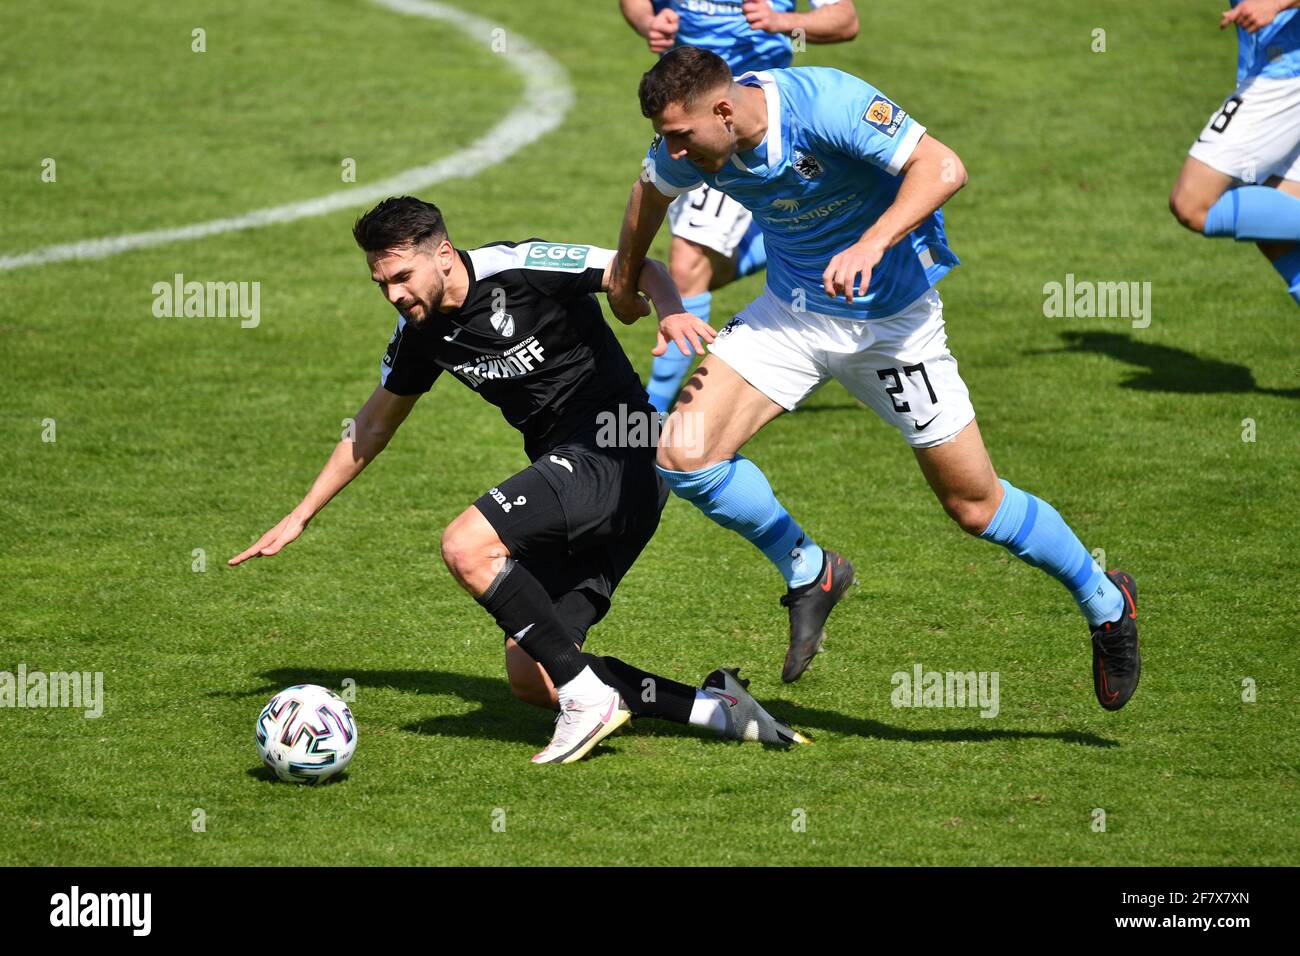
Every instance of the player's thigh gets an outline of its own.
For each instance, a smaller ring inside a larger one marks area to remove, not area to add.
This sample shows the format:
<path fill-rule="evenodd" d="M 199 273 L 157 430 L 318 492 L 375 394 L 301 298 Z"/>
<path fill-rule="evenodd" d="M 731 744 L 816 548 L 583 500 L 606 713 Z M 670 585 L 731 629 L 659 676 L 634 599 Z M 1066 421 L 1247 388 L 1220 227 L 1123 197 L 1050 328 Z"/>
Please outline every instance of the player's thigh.
<path fill-rule="evenodd" d="M 735 265 L 733 258 L 683 237 L 673 236 L 670 249 L 670 272 L 680 294 L 685 298 L 692 297 L 726 284 L 734 277 Z"/>
<path fill-rule="evenodd" d="M 807 322 L 794 315 L 766 291 L 725 325 L 709 348 L 709 353 L 686 382 L 660 435 L 659 465 L 678 471 L 697 470 L 732 458 L 757 431 L 786 410 L 792 410 L 830 378 Z"/>
<path fill-rule="evenodd" d="M 844 337 L 857 336 L 856 347 L 831 353 L 828 360 L 832 374 L 847 390 L 898 431 L 912 448 L 934 447 L 949 442 L 974 420 L 975 413 L 956 359 L 948 347 L 941 300 L 933 288 L 893 318 L 868 322 L 839 321 L 845 328 Z"/>
<path fill-rule="evenodd" d="M 661 431 L 658 450 L 658 462 L 662 467 L 679 471 L 692 471 L 728 460 L 766 424 L 785 410 L 753 386 L 727 362 L 714 354 L 708 354 L 688 379 Z"/>

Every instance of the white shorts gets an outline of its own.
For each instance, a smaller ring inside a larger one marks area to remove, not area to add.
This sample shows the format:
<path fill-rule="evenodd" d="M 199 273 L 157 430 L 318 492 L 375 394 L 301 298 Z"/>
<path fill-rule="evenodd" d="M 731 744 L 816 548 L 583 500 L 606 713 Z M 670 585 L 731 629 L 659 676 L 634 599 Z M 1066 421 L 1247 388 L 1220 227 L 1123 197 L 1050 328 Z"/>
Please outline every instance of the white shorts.
<path fill-rule="evenodd" d="M 1189 152 L 1190 156 L 1239 181 L 1264 185 L 1273 176 L 1300 181 L 1300 78 L 1271 79 L 1256 77 L 1236 89 L 1213 115 Z"/>
<path fill-rule="evenodd" d="M 714 250 L 726 257 L 732 257 L 752 222 L 752 214 L 742 205 L 718 190 L 703 185 L 690 192 L 679 195 L 670 205 L 668 215 L 671 234 Z"/>
<path fill-rule="evenodd" d="M 897 315 L 883 320 L 862 321 L 809 312 L 796 312 L 768 289 L 722 328 L 709 350 L 766 396 L 790 411 L 832 377 L 899 431 L 913 448 L 933 447 L 951 440 L 974 419 L 975 413 L 955 359 L 948 348 L 940 298 L 932 288 Z"/>

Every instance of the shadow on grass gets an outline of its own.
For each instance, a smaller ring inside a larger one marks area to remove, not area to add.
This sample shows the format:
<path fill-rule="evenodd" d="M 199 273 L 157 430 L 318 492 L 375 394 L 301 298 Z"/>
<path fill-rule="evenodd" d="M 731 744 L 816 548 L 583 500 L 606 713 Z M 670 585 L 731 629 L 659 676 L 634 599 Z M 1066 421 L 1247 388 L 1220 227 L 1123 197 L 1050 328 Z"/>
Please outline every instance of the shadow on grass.
<path fill-rule="evenodd" d="M 301 682 L 337 688 L 350 677 L 359 689 L 382 687 L 420 694 L 452 696 L 479 707 L 467 713 L 436 716 L 402 726 L 402 730 L 423 735 L 478 738 L 538 745 L 550 734 L 551 715 L 514 699 L 504 679 L 427 670 L 358 670 L 338 671 L 282 668 L 257 675 L 267 682 L 261 687 L 246 692 L 219 692 L 213 696 L 268 698 L 281 689 Z M 980 728 L 909 729 L 823 709 L 811 708 L 783 699 L 763 700 L 773 714 L 815 737 L 817 731 L 914 743 L 939 742 L 984 742 L 1000 740 L 1043 739 L 1095 747 L 1117 747 L 1117 742 L 1089 733 L 1068 730 L 1050 731 Z M 714 735 L 698 728 L 678 726 L 650 718 L 636 718 L 634 733 L 651 736 L 665 735 L 710 738 Z"/>
<path fill-rule="evenodd" d="M 246 776 L 262 782 L 280 784 L 287 786 L 301 786 L 305 788 L 312 788 L 329 787 L 346 782 L 349 778 L 349 772 L 346 770 L 319 783 L 294 783 L 286 781 L 281 781 L 279 777 L 265 765 L 260 765 L 249 768 L 246 772 Z"/>
<path fill-rule="evenodd" d="M 1139 341 L 1126 334 L 1094 331 L 1068 331 L 1060 333 L 1065 345 L 1059 352 L 1101 354 L 1143 369 L 1121 382 L 1121 387 L 1139 390 L 1191 394 L 1255 393 L 1300 399 L 1300 388 L 1284 389 L 1263 388 L 1257 385 L 1250 369 L 1245 366 L 1199 356 L 1179 348 Z"/>
<path fill-rule="evenodd" d="M 917 743 L 936 742 L 984 742 L 1000 740 L 1043 739 L 1095 747 L 1118 747 L 1117 742 L 1091 733 L 1070 730 L 1048 731 L 1021 729 L 1000 729 L 980 727 L 925 729 L 904 728 L 865 718 L 848 716 L 832 711 L 805 707 L 790 701 L 778 699 L 769 702 L 771 712 L 797 729 L 826 730 L 841 734 Z"/>
<path fill-rule="evenodd" d="M 450 696 L 479 705 L 479 709 L 466 713 L 437 716 L 403 726 L 403 730 L 424 735 L 479 738 L 535 744 L 549 737 L 551 719 L 547 713 L 515 700 L 504 677 L 494 678 L 428 670 L 335 670 L 282 668 L 259 673 L 265 684 L 245 692 L 218 692 L 218 696 L 269 698 L 275 693 L 294 684 L 312 683 L 338 690 L 348 678 L 364 693 L 365 689 L 383 687 L 415 694 Z"/>

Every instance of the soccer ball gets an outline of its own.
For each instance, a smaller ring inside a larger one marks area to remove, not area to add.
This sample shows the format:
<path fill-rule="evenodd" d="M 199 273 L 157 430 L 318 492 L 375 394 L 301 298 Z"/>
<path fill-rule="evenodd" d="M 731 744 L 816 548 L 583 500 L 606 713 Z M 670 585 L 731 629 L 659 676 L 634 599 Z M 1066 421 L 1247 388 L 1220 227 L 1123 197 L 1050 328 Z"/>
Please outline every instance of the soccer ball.
<path fill-rule="evenodd" d="M 347 704 L 333 691 L 317 685 L 303 684 L 290 687 L 275 695 L 259 714 L 255 729 L 257 747 L 262 760 L 281 780 L 300 783 L 318 783 L 343 771 L 352 759 L 357 743 L 357 728 Z"/>

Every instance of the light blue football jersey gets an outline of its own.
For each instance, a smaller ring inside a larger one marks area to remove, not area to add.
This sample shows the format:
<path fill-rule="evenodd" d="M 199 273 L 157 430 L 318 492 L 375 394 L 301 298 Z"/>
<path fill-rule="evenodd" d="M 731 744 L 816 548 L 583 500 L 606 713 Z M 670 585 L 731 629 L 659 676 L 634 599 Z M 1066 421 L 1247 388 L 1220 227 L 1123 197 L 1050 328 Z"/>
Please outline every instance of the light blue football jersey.
<path fill-rule="evenodd" d="M 1279 79 L 1300 77 L 1300 10 L 1289 9 L 1278 14 L 1272 23 L 1252 34 L 1238 26 L 1238 65 L 1237 78 L 1238 86 L 1255 77 Z M 1232 0 L 1232 6 L 1236 7 L 1242 0 Z"/>
<path fill-rule="evenodd" d="M 703 183 L 730 196 L 750 210 L 763 233 L 767 252 L 767 286 L 781 300 L 808 311 L 859 319 L 877 319 L 896 315 L 946 275 L 959 261 L 947 245 L 941 210 L 934 213 L 892 248 L 875 267 L 866 292 L 851 303 L 825 295 L 821 277 L 831 258 L 856 242 L 894 200 L 902 183 L 901 169 L 926 129 L 872 85 L 841 71 L 816 66 L 745 74 L 737 82 L 762 87 L 767 98 L 768 130 L 764 140 L 754 151 L 736 154 L 718 173 L 701 171 L 687 159 L 671 160 L 665 143 L 656 138 L 645 159 L 648 174 L 660 192 L 673 197 Z"/>
<path fill-rule="evenodd" d="M 675 46 L 694 46 L 714 52 L 725 59 L 735 75 L 750 70 L 763 70 L 788 67 L 793 59 L 791 39 L 787 36 L 753 29 L 745 18 L 740 0 L 725 2 L 721 0 L 654 0 L 655 12 L 670 7 L 679 15 L 679 27 Z M 796 10 L 796 0 L 770 0 L 770 7 L 779 14 Z M 810 0 L 813 8 L 824 6 L 837 0 Z"/>

